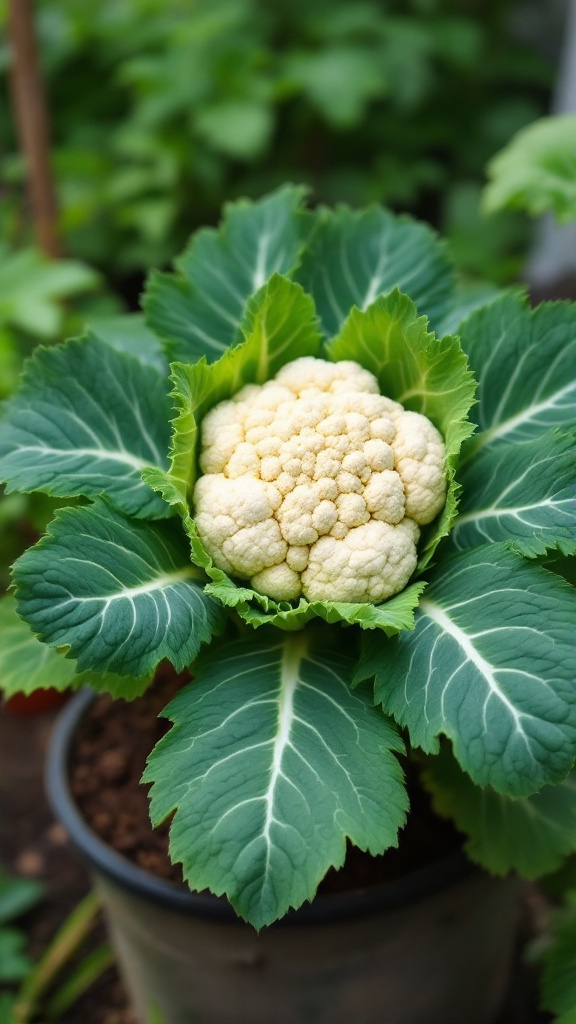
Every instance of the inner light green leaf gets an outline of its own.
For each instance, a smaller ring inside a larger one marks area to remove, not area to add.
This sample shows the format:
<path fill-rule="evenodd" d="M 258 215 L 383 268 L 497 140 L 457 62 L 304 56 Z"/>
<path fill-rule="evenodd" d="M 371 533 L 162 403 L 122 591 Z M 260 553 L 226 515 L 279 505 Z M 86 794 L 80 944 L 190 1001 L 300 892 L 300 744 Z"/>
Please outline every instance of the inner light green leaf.
<path fill-rule="evenodd" d="M 328 357 L 333 360 L 353 359 L 376 375 L 382 393 L 399 402 L 407 408 L 427 416 L 442 433 L 446 449 L 449 487 L 445 508 L 438 520 L 425 531 L 421 549 L 420 569 L 427 565 L 440 539 L 448 533 L 455 515 L 459 487 L 454 478 L 457 457 L 463 441 L 470 436 L 474 428 L 467 417 L 474 402 L 476 385 L 458 340 L 454 337 L 437 338 L 429 332 L 427 318 L 419 316 L 413 301 L 396 290 L 377 300 L 365 310 L 352 309 L 340 332 L 327 346 Z"/>
<path fill-rule="evenodd" d="M 329 867 L 343 865 L 347 840 L 376 855 L 397 842 L 397 831 L 404 821 L 407 800 L 395 752 L 403 750 L 399 735 L 373 703 L 368 691 L 349 689 L 353 658 L 340 638 L 307 632 L 290 635 L 270 633 L 209 649 L 197 662 L 194 682 L 181 691 L 164 712 L 175 725 L 153 750 L 143 781 L 151 782 L 151 817 L 156 825 L 174 812 L 170 837 L 171 858 L 181 864 L 190 887 L 226 894 L 239 914 L 259 929 L 312 897 Z"/>
<path fill-rule="evenodd" d="M 204 358 L 193 365 L 175 363 L 172 368 L 174 387 L 172 395 L 176 403 L 178 414 L 173 425 L 171 478 L 184 498 L 191 502 L 191 494 L 198 472 L 197 460 L 198 428 L 203 416 L 215 405 L 230 398 L 248 383 L 262 383 L 275 375 L 284 364 L 305 355 L 317 356 L 321 341 L 313 302 L 298 285 L 279 275 L 274 275 L 249 303 L 242 326 L 245 343 L 227 351 L 216 363 L 208 364 Z"/>

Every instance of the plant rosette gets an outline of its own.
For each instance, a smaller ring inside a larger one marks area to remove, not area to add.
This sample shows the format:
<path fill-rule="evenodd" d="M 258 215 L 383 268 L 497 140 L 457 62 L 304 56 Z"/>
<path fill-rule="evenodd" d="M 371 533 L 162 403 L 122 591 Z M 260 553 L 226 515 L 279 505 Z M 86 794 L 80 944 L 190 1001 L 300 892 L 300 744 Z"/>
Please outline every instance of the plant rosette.
<path fill-rule="evenodd" d="M 239 915 L 259 929 L 312 898 L 327 869 L 343 865 L 347 841 L 374 855 L 396 844 L 409 807 L 400 762 L 406 740 L 420 763 L 437 811 L 456 820 L 471 857 L 495 873 L 519 872 L 529 878 L 551 870 L 576 846 L 576 693 L 573 680 L 576 595 L 562 574 L 565 557 L 576 549 L 574 430 L 576 305 L 555 302 L 532 311 L 521 292 L 464 294 L 444 246 L 428 227 L 378 208 L 305 211 L 303 190 L 289 185 L 257 201 L 230 204 L 219 228 L 198 231 L 172 273 L 153 273 L 145 295 L 147 326 L 134 335 L 86 336 L 34 353 L 0 427 L 0 474 L 10 489 L 84 498 L 83 503 L 59 509 L 45 536 L 14 563 L 14 593 L 2 604 L 2 681 L 7 693 L 85 685 L 129 700 L 144 692 L 161 661 L 195 676 L 163 710 L 173 725 L 148 758 L 152 822 L 171 817 L 170 850 L 191 888 L 226 895 Z"/>

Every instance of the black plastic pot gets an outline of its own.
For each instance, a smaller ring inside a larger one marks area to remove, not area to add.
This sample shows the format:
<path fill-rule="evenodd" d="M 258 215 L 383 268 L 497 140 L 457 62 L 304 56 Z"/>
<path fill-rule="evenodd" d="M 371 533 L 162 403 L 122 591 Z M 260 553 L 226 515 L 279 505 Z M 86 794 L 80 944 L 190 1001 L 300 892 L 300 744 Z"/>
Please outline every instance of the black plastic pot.
<path fill-rule="evenodd" d="M 56 728 L 47 767 L 48 794 L 56 814 L 91 867 L 104 906 L 122 974 L 141 1023 L 150 1021 L 153 1010 L 159 1011 L 165 1024 L 358 1024 L 492 1024 L 500 1008 L 509 977 L 517 914 L 518 886 L 514 880 L 494 879 L 471 867 L 460 853 L 402 878 L 369 890 L 321 897 L 256 935 L 222 898 L 192 893 L 142 870 L 102 842 L 81 817 L 69 789 L 68 768 L 75 729 L 96 696 L 83 691 L 64 709 Z"/>

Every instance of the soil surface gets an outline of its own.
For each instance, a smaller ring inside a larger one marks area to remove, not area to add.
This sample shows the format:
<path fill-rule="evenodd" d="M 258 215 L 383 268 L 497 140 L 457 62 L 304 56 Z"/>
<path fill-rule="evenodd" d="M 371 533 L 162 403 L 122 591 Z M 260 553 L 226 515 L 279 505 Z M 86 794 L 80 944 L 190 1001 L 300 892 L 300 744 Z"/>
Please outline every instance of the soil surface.
<path fill-rule="evenodd" d="M 167 828 L 153 832 L 148 824 L 146 789 L 138 784 L 149 749 L 170 725 L 156 715 L 183 680 L 163 679 L 146 697 L 130 704 L 117 700 L 111 718 L 109 698 L 99 698 L 80 734 L 76 748 L 73 779 L 73 791 L 91 825 L 127 857 L 166 878 L 182 883 L 179 869 L 172 866 L 167 857 Z M 42 903 L 21 922 L 27 933 L 31 956 L 38 956 L 71 909 L 89 889 L 90 879 L 61 826 L 54 821 L 43 791 L 42 775 L 45 755 L 56 713 L 52 712 L 26 719 L 3 711 L 0 715 L 0 862 L 15 873 L 41 880 L 46 889 Z M 526 954 L 546 931 L 549 905 L 535 886 L 525 886 L 515 967 L 509 995 L 498 1024 L 544 1024 L 552 1018 L 538 1010 L 537 969 L 526 962 Z M 136 1024 L 116 970 L 111 967 L 61 1019 L 61 1024 Z M 381 858 L 368 858 L 353 850 L 342 872 L 332 872 L 322 885 L 326 891 L 369 884 L 399 875 L 401 855 L 391 850 Z M 411 826 L 403 832 L 401 849 L 412 867 L 418 866 L 418 857 L 423 845 L 417 823 L 427 815 L 425 796 L 414 789 L 412 799 L 419 801 L 419 814 L 410 816 Z M 454 848 L 457 838 L 452 828 L 443 824 L 431 833 L 429 820 L 424 827 L 428 845 L 430 834 L 435 835 L 435 855 L 440 857 Z M 101 923 L 91 939 L 92 948 L 104 939 Z M 125 736 L 130 735 L 130 752 L 126 753 Z"/>

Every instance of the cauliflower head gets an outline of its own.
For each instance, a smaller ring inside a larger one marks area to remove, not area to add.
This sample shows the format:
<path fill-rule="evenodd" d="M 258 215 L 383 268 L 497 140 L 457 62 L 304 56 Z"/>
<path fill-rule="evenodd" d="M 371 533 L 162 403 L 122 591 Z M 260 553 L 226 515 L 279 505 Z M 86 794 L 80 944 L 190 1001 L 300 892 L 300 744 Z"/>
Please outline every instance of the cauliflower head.
<path fill-rule="evenodd" d="M 305 597 L 310 601 L 381 602 L 404 588 L 416 566 L 419 527 L 432 521 L 444 506 L 446 492 L 445 449 L 441 434 L 427 418 L 380 394 L 376 377 L 353 361 L 330 362 L 305 356 L 287 364 L 267 384 L 244 386 L 232 399 L 219 403 L 203 418 L 201 434 L 200 476 L 194 490 L 197 530 L 215 565 L 229 574 L 250 581 L 253 589 L 278 601 Z"/>

